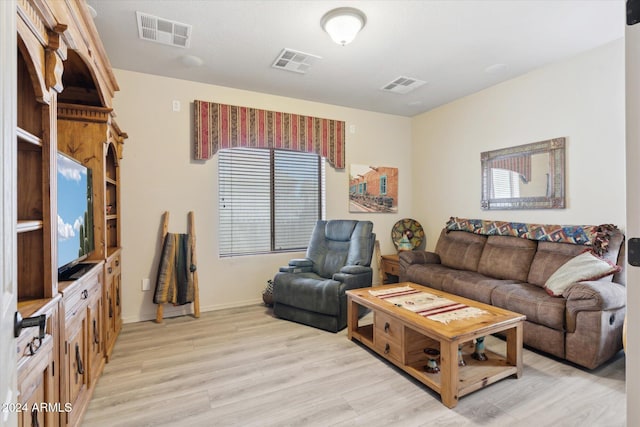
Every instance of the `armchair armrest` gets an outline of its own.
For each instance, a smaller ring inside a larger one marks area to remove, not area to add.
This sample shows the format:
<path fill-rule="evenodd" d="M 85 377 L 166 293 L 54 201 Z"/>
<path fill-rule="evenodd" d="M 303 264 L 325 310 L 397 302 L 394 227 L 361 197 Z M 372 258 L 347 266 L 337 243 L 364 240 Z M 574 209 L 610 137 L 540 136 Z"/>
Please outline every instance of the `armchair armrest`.
<path fill-rule="evenodd" d="M 571 332 L 575 330 L 576 320 L 577 313 L 581 311 L 603 311 L 616 310 L 625 307 L 626 303 L 626 290 L 624 286 L 614 282 L 603 280 L 597 280 L 595 281 L 589 281 L 579 282 L 569 287 L 563 292 L 563 296 L 566 300 L 567 331 Z"/>
<path fill-rule="evenodd" d="M 308 267 L 314 266 L 313 265 L 313 261 L 307 258 L 302 258 L 304 259 L 291 259 L 289 262 L 289 266 Z"/>
<path fill-rule="evenodd" d="M 294 259 L 290 260 L 288 266 L 280 267 L 279 271 L 282 272 L 295 273 L 308 272 L 312 272 L 313 262 L 309 259 L 306 258 L 302 259 Z"/>
<path fill-rule="evenodd" d="M 337 273 L 333 274 L 332 279 L 341 282 L 344 290 L 360 288 L 371 286 L 372 284 L 373 269 L 371 267 L 359 266 L 345 266 Z"/>
<path fill-rule="evenodd" d="M 371 267 L 362 266 L 358 265 L 347 265 L 349 266 L 345 266 L 340 269 L 340 273 L 349 274 L 360 274 L 369 272 L 373 271 Z"/>

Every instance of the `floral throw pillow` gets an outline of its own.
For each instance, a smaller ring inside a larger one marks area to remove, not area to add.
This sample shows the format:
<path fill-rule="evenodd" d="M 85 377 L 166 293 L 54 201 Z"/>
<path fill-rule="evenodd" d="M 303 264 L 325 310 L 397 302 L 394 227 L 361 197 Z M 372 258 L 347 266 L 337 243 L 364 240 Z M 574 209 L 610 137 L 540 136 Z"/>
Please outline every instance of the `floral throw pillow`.
<path fill-rule="evenodd" d="M 569 260 L 554 272 L 549 278 L 545 284 L 544 288 L 551 296 L 561 296 L 563 293 L 571 284 L 582 281 L 596 280 L 619 271 L 620 267 L 598 257 L 591 252 L 587 251 Z"/>

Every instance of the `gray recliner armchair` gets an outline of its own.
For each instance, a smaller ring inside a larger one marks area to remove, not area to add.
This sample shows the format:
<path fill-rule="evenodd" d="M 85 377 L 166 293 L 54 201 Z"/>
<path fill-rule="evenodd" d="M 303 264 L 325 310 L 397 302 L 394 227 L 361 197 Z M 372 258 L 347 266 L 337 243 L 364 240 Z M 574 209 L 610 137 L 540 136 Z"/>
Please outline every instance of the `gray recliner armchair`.
<path fill-rule="evenodd" d="M 274 314 L 279 317 L 334 332 L 344 329 L 347 324 L 347 311 L 346 290 L 372 286 L 372 273 L 371 262 L 375 239 L 372 222 L 351 220 L 317 221 L 304 259 L 293 259 L 274 276 L 273 291 Z"/>

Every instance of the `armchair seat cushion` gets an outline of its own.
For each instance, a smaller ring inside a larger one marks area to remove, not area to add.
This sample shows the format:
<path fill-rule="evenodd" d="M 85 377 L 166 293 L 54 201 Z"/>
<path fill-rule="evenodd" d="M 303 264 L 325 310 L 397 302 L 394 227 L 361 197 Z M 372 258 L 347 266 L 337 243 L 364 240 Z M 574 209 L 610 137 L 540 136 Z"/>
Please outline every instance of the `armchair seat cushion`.
<path fill-rule="evenodd" d="M 277 273 L 276 278 L 278 286 L 274 287 L 274 299 L 280 303 L 301 309 L 318 313 L 330 315 L 337 315 L 340 311 L 340 301 L 339 297 L 341 282 L 331 279 L 324 278 L 314 273 L 299 273 L 295 274 L 285 273 Z"/>

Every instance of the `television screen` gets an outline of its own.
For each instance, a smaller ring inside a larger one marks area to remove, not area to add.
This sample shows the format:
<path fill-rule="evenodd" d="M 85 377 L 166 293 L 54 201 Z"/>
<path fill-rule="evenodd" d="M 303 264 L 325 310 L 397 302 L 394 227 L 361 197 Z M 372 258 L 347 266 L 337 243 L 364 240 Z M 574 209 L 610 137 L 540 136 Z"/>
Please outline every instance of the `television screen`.
<path fill-rule="evenodd" d="M 57 241 L 58 269 L 59 273 L 83 259 L 94 250 L 93 219 L 92 188 L 92 175 L 91 170 L 77 161 L 58 152 L 57 157 Z"/>

